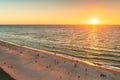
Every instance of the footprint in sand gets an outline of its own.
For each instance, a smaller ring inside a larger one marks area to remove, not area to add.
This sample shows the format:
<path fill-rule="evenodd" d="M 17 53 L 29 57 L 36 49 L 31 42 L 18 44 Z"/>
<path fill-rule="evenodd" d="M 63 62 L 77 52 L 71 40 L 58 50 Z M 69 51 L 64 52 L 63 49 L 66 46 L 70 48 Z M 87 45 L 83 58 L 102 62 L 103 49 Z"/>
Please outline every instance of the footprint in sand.
<path fill-rule="evenodd" d="M 106 77 L 108 77 L 104 74 L 100 74 L 101 80 L 106 80 Z"/>

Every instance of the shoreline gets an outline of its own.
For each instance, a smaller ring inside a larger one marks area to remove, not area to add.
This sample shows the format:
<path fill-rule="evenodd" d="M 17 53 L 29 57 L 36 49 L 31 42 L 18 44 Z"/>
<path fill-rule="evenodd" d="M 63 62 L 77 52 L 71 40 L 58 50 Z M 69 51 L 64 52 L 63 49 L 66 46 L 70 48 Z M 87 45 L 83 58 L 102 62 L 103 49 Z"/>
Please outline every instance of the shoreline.
<path fill-rule="evenodd" d="M 9 64 L 16 68 L 15 70 L 17 70 L 19 75 L 25 74 L 22 72 L 19 73 L 19 68 L 16 66 L 17 64 L 21 66 L 21 68 L 20 69 L 24 67 L 24 65 L 25 64 L 19 63 L 22 61 L 25 63 L 32 60 L 33 61 L 35 61 L 35 63 L 31 62 L 27 65 L 26 63 L 25 67 L 28 66 L 32 69 L 36 68 L 35 70 L 35 72 L 37 68 L 45 66 L 48 68 L 54 68 L 54 66 L 56 66 L 54 70 L 58 69 L 59 70 L 64 71 L 64 68 L 68 73 L 68 71 L 73 75 L 77 74 L 78 76 L 80 73 L 80 77 L 81 76 L 83 80 L 97 80 L 96 78 L 103 80 L 102 79 L 102 78 L 106 78 L 110 80 L 114 80 L 112 78 L 116 78 L 115 80 L 120 79 L 120 69 L 118 68 L 114 68 L 110 66 L 99 65 L 94 63 L 92 63 L 85 61 L 81 60 L 77 58 L 65 55 L 52 53 L 53 52 L 49 52 L 42 50 L 36 49 L 25 46 L 21 46 L 7 41 L 0 40 L 0 46 L 4 46 L 3 47 L 8 49 L 8 51 L 15 51 L 14 55 L 15 53 L 16 55 L 14 56 L 15 58 L 17 54 L 17 58 L 18 57 L 22 57 L 18 62 L 18 64 L 16 61 L 16 64 L 12 64 L 10 60 L 10 63 L 9 60 L 13 59 L 12 62 L 14 62 L 14 59 L 12 58 L 8 59 Z M 13 78 L 14 77 L 18 80 L 18 78 L 21 76 L 14 74 L 17 72 L 14 72 L 7 68 L 2 64 L 0 66 L 10 73 L 12 73 Z M 26 76 L 25 78 L 22 76 L 22 77 L 27 80 L 30 79 Z M 23 59 L 24 60 L 28 59 L 28 61 L 23 61 Z M 43 70 L 47 70 L 44 72 L 49 73 L 47 72 L 46 71 L 48 70 L 46 69 Z M 97 75 L 90 75 L 92 74 L 96 73 L 95 74 Z M 35 59 L 32 58 L 35 56 Z M 110 77 L 105 77 L 105 76 L 109 76 Z M 87 71 L 87 73 L 83 73 L 85 72 Z M 34 80 L 38 80 L 40 79 L 36 79 Z M 30 65 L 32 64 L 32 66 L 29 66 Z M 29 71 L 25 72 L 28 73 L 28 72 Z M 67 74 L 64 75 L 67 76 Z M 44 66 L 40 66 L 42 65 L 43 65 Z M 56 77 L 58 76 L 57 74 Z M 29 58 L 30 56 L 30 60 Z M 40 65 L 38 64 L 42 64 Z M 51 75 L 50 73 L 49 75 Z M 65 80 L 64 78 L 63 80 Z M 86 71 L 83 71 L 84 70 Z M 114 75 L 115 74 L 117 75 Z M 87 76 L 89 77 L 86 77 Z"/>
<path fill-rule="evenodd" d="M 7 44 L 7 43 L 11 45 L 12 46 L 23 48 L 33 50 L 38 51 L 42 53 L 49 54 L 63 58 L 65 58 L 71 60 L 77 61 L 90 65 L 99 67 L 103 67 L 107 69 L 112 69 L 110 70 L 114 69 L 116 71 L 120 71 L 120 67 L 113 66 L 104 64 L 102 64 L 91 62 L 86 61 L 86 60 L 75 57 L 67 55 L 65 55 L 57 53 L 50 52 L 43 50 L 30 47 L 26 46 L 22 46 L 8 41 L 0 40 L 0 44 L 1 46 L 1 42 Z M 7 45 L 6 47 L 8 47 Z"/>

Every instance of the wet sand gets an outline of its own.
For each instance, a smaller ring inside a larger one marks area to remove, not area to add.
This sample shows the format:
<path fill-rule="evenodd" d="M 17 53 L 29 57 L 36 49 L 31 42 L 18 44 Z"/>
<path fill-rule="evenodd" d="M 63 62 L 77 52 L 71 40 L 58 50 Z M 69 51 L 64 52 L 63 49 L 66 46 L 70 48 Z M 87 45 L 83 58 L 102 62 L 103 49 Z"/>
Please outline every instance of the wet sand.
<path fill-rule="evenodd" d="M 0 67 L 1 67 L 14 78 L 17 80 L 120 80 L 120 69 L 108 67 L 100 65 L 93 64 L 73 57 L 61 55 L 62 54 L 57 54 L 45 51 L 29 48 L 25 46 L 21 46 L 11 43 L 6 42 L 4 41 L 0 41 Z"/>

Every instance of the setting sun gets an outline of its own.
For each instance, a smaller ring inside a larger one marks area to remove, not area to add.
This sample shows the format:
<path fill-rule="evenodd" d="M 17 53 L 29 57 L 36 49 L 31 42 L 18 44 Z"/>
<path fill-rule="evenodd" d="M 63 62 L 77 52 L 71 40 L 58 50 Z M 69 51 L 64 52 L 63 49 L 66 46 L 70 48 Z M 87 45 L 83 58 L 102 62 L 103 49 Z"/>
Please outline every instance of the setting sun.
<path fill-rule="evenodd" d="M 99 24 L 99 20 L 98 20 L 95 18 L 90 20 L 90 24 Z"/>

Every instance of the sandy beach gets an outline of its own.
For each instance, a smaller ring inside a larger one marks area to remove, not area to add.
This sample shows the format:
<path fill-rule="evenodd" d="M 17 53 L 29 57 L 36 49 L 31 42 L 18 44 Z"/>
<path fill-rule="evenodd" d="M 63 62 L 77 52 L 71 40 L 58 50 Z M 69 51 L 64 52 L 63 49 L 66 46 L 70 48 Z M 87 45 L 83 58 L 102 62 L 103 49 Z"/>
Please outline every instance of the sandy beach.
<path fill-rule="evenodd" d="M 81 60 L 73 57 L 61 55 L 62 54 L 57 54 L 45 51 L 34 49 L 24 46 L 20 46 L 12 43 L 6 42 L 1 40 L 0 43 L 0 67 L 4 69 L 7 73 L 15 79 L 18 80 L 120 80 L 120 70 L 119 68 L 115 68 L 99 65 L 98 65 L 84 61 Z"/>

